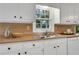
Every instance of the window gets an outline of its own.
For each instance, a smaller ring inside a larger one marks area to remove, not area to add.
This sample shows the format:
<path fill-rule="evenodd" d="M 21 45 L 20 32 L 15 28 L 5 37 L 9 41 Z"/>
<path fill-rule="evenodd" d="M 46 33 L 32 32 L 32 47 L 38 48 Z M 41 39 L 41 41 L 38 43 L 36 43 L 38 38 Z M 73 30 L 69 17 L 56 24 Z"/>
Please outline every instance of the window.
<path fill-rule="evenodd" d="M 36 28 L 41 28 L 46 29 L 44 28 L 49 28 L 49 20 L 37 19 L 36 20 Z"/>
<path fill-rule="evenodd" d="M 49 28 L 49 10 L 45 9 L 38 9 L 40 8 L 36 9 L 36 28 L 40 28 L 44 29 Z"/>

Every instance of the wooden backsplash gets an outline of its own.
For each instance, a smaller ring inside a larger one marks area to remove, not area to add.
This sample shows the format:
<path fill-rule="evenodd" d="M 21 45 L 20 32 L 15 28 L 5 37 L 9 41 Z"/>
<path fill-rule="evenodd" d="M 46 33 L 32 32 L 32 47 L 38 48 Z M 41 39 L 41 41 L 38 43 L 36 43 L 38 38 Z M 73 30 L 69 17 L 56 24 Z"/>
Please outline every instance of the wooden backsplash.
<path fill-rule="evenodd" d="M 68 29 L 71 29 L 72 32 L 75 33 L 75 25 L 65 25 L 61 24 L 63 25 L 56 25 L 58 24 L 54 25 L 55 26 L 54 29 L 55 33 L 62 33 Z"/>
<path fill-rule="evenodd" d="M 9 27 L 11 32 L 16 33 L 21 33 L 32 32 L 32 24 L 31 23 L 29 24 L 23 24 L 19 23 L 21 24 L 17 23 L 18 24 L 14 23 L 12 24 L 8 23 L 10 24 L 2 23 L 0 25 L 0 34 L 4 34 L 3 33 L 6 27 Z"/>

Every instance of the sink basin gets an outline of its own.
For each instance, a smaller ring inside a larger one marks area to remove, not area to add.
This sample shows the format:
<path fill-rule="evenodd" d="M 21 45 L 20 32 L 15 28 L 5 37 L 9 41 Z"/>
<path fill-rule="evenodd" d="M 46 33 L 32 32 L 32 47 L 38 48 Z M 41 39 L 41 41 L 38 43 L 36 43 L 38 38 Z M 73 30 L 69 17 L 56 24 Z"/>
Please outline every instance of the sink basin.
<path fill-rule="evenodd" d="M 46 37 L 47 38 L 52 38 L 57 36 L 55 35 Z"/>
<path fill-rule="evenodd" d="M 57 36 L 55 35 L 51 35 L 53 36 L 43 36 L 40 38 L 53 38 Z"/>

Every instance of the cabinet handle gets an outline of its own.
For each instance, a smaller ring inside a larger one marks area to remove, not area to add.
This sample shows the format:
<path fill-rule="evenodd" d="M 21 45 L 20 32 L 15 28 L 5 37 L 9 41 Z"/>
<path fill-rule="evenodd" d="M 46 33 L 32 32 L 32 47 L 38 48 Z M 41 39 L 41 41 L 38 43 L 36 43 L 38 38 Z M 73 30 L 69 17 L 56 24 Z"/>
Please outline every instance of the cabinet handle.
<path fill-rule="evenodd" d="M 16 18 L 16 16 L 13 17 Z"/>
<path fill-rule="evenodd" d="M 35 44 L 32 45 L 35 46 Z"/>
<path fill-rule="evenodd" d="M 56 46 L 59 47 L 61 46 Z"/>
<path fill-rule="evenodd" d="M 22 16 L 20 16 L 20 19 L 22 19 Z"/>
<path fill-rule="evenodd" d="M 17 54 L 20 55 L 20 53 Z"/>
<path fill-rule="evenodd" d="M 9 51 L 11 48 L 8 48 Z"/>
<path fill-rule="evenodd" d="M 55 45 L 54 48 L 56 48 Z"/>
<path fill-rule="evenodd" d="M 24 53 L 27 54 L 27 52 Z"/>

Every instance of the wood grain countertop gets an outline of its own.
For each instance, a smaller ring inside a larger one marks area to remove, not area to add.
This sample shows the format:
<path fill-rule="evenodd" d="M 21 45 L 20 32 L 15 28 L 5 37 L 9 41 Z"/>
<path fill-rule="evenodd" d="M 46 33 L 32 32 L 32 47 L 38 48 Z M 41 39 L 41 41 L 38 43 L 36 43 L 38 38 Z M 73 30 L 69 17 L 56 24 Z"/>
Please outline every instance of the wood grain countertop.
<path fill-rule="evenodd" d="M 10 38 L 6 38 L 0 35 L 0 44 L 4 43 L 8 43 L 21 42 L 25 42 L 26 40 L 26 42 L 30 41 L 41 40 L 56 39 L 59 38 L 68 38 L 79 37 L 79 35 L 56 35 L 53 37 L 48 38 L 50 37 L 47 38 L 42 38 L 42 39 L 39 37 L 31 35 L 23 35 L 22 37 Z"/>

